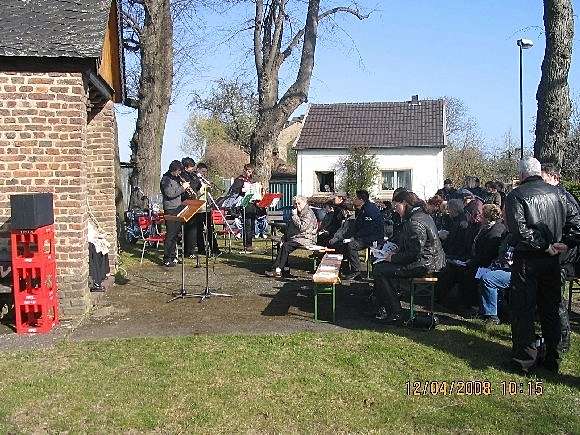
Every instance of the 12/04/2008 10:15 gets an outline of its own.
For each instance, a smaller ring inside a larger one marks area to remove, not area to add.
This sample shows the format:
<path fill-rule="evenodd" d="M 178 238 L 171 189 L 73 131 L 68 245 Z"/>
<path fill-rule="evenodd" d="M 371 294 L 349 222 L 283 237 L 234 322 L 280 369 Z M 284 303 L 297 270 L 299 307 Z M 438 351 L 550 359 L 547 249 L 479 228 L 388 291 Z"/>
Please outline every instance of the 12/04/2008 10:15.
<path fill-rule="evenodd" d="M 509 396 L 521 395 L 536 396 L 541 396 L 544 390 L 542 381 L 530 381 L 526 382 L 508 381 L 500 381 L 500 388 L 494 388 L 491 382 L 487 380 L 467 380 L 437 381 L 434 380 L 430 381 L 407 381 L 405 384 L 405 391 L 408 396 L 445 396 L 449 395 L 466 396 L 485 396 L 493 394 L 495 392 Z"/>

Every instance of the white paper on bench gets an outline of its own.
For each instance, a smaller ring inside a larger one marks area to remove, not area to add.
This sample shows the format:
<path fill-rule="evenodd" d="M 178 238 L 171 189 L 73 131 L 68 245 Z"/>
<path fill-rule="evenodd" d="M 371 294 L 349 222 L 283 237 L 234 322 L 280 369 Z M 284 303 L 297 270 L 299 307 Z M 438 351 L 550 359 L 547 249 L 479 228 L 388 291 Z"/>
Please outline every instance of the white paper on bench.
<path fill-rule="evenodd" d="M 324 272 L 331 272 L 339 270 L 335 267 L 326 265 L 322 265 L 318 267 L 317 271 Z"/>
<path fill-rule="evenodd" d="M 325 272 L 318 272 L 315 274 L 317 278 L 320 278 L 325 279 L 323 278 L 333 279 L 337 277 L 337 273 Z"/>
<path fill-rule="evenodd" d="M 340 254 L 326 254 L 326 255 L 329 259 L 342 260 L 342 255 Z"/>
<path fill-rule="evenodd" d="M 327 249 L 325 248 L 327 247 L 316 245 L 311 245 L 306 247 L 307 250 L 315 251 L 319 251 Z"/>

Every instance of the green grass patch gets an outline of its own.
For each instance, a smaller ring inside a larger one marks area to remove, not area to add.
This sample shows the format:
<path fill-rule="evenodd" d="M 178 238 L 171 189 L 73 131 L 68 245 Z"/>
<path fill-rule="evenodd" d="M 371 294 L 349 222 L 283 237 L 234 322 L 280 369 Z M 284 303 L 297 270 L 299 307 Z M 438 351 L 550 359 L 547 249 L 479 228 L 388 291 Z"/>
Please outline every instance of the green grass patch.
<path fill-rule="evenodd" d="M 236 432 L 386 432 L 567 433 L 580 433 L 580 352 L 577 335 L 573 336 L 574 346 L 566 356 L 561 377 L 527 378 L 505 371 L 500 364 L 509 356 L 509 331 L 505 326 L 491 329 L 449 326 L 433 331 L 394 329 L 384 332 L 355 331 L 340 333 L 245 336 L 202 336 L 78 342 L 63 342 L 51 349 L 3 354 L 0 363 L 0 392 L 0 432 L 77 432 L 104 433 L 162 431 L 172 433 L 197 432 L 227 433 Z M 442 395 L 409 396 L 406 392 L 406 381 L 432 381 L 474 380 L 489 381 L 493 389 L 489 395 Z M 509 396 L 502 394 L 501 381 L 543 381 L 543 395 L 536 397 L 526 393 Z"/>

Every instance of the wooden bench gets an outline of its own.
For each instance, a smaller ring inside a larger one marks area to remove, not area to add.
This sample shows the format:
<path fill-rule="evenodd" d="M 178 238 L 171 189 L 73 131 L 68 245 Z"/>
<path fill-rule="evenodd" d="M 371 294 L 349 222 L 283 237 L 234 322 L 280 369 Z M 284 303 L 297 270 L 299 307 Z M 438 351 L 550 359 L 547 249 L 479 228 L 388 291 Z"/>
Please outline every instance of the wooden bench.
<path fill-rule="evenodd" d="M 415 298 L 419 296 L 427 296 L 430 298 L 429 313 L 431 317 L 431 328 L 435 327 L 434 312 L 434 305 L 435 289 L 438 279 L 435 275 L 428 275 L 421 277 L 411 278 L 410 283 L 410 313 L 409 318 L 407 321 L 407 325 L 412 325 L 417 314 L 415 308 Z M 423 286 L 423 291 L 418 290 L 419 286 Z"/>
<path fill-rule="evenodd" d="M 286 227 L 286 223 L 284 221 L 284 210 L 267 210 L 267 220 L 271 228 L 271 235 L 275 236 L 278 229 L 282 229 Z"/>
<path fill-rule="evenodd" d="M 332 322 L 335 323 L 335 311 L 336 307 L 335 292 L 335 287 L 340 281 L 339 272 L 343 257 L 341 254 L 336 254 L 326 253 L 322 259 L 312 278 L 314 285 L 314 321 L 320 321 L 318 317 L 318 295 L 321 294 L 330 295 L 332 298 Z"/>

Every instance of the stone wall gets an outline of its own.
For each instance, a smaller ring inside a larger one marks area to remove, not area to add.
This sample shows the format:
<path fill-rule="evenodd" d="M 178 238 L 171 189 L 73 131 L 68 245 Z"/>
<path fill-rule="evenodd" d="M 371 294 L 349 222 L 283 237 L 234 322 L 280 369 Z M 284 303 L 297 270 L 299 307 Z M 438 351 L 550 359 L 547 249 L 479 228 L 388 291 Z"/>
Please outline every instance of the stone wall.
<path fill-rule="evenodd" d="M 0 219 L 1 231 L 9 231 L 10 204 L 9 197 L 11 193 L 40 192 L 52 192 L 54 196 L 56 247 L 61 314 L 64 318 L 77 317 L 89 309 L 87 232 L 88 210 L 87 205 L 88 183 L 87 152 L 93 157 L 99 153 L 87 146 L 87 104 L 86 89 L 81 73 L 12 73 L 0 72 Z M 98 131 L 97 123 L 88 130 L 93 136 L 91 141 L 104 140 L 105 132 Z M 99 165 L 92 165 L 93 171 Z"/>

